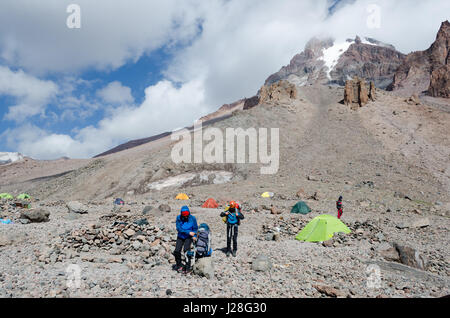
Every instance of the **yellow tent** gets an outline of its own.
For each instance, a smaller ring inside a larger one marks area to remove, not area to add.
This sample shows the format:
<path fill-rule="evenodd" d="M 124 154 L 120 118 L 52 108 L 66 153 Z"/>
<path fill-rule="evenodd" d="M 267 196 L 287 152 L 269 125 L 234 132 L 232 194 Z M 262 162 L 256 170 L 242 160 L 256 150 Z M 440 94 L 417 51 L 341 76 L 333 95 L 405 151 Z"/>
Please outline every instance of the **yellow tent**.
<path fill-rule="evenodd" d="M 266 198 L 270 198 L 274 196 L 274 193 L 270 192 L 265 192 L 260 196 Z"/>
<path fill-rule="evenodd" d="M 176 197 L 175 199 L 178 200 L 189 200 L 189 197 L 184 193 L 179 193 Z"/>

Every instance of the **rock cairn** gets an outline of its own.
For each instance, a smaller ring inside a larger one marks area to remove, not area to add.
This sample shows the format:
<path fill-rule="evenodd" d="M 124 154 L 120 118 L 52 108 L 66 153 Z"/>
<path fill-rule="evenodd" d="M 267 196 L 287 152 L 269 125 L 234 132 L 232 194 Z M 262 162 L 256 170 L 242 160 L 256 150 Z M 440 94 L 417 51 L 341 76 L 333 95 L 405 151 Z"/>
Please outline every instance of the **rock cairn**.
<path fill-rule="evenodd" d="M 176 238 L 174 231 L 168 231 L 163 225 L 159 226 L 151 225 L 144 220 L 139 220 L 135 223 L 116 222 L 108 226 L 91 225 L 87 228 L 83 228 L 71 231 L 71 232 L 62 236 L 63 247 L 74 249 L 78 252 L 88 252 L 94 250 L 103 250 L 108 251 L 113 255 L 120 255 L 128 253 L 139 252 L 144 253 L 147 258 L 155 256 L 158 256 L 167 260 L 171 258 L 173 248 L 172 244 Z"/>

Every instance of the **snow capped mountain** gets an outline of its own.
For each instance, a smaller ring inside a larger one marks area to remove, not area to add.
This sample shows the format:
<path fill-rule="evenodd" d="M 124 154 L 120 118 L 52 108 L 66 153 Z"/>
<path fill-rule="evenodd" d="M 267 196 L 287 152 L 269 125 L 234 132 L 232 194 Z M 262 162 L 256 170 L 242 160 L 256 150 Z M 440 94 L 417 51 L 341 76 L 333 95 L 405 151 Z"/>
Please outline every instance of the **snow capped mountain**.
<path fill-rule="evenodd" d="M 8 164 L 11 163 L 23 160 L 25 158 L 20 153 L 14 152 L 0 152 L 0 165 Z"/>
<path fill-rule="evenodd" d="M 345 81 L 356 76 L 362 77 L 369 81 L 373 81 L 377 87 L 385 89 L 392 82 L 395 71 L 403 62 L 405 56 L 396 50 L 394 46 L 376 40 L 371 38 L 356 36 L 356 39 L 348 39 L 342 42 L 338 42 L 332 39 L 328 39 L 320 40 L 316 38 L 311 39 L 306 45 L 304 51 L 294 56 L 289 65 L 282 67 L 280 71 L 268 77 L 265 84 L 269 85 L 282 79 L 286 79 L 295 84 L 300 86 L 316 84 L 334 84 L 345 85 Z"/>

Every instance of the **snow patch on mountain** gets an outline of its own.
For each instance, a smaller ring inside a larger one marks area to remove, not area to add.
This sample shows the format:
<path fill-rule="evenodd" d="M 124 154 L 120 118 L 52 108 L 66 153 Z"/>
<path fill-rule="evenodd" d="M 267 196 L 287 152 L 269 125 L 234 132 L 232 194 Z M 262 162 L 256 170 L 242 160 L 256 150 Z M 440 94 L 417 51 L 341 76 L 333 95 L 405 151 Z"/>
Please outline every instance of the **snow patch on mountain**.
<path fill-rule="evenodd" d="M 350 46 L 355 41 L 345 41 L 347 42 L 336 43 L 332 46 L 322 50 L 323 56 L 319 58 L 319 59 L 324 61 L 325 65 L 327 68 L 327 77 L 331 80 L 330 72 L 331 74 L 331 72 L 337 64 L 342 54 L 345 53 Z"/>
<path fill-rule="evenodd" d="M 23 156 L 19 153 L 15 152 L 0 152 L 0 165 L 8 164 L 11 163 L 23 160 Z"/>

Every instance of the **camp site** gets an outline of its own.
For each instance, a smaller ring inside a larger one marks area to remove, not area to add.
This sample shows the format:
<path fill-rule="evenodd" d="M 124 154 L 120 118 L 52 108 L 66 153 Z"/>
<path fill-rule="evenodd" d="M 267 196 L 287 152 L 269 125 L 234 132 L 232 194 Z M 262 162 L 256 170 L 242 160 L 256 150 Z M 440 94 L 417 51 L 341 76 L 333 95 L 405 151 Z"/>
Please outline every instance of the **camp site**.
<path fill-rule="evenodd" d="M 396 315 L 384 304 L 397 301 L 414 310 L 431 298 L 445 305 L 450 294 L 450 0 L 197 0 L 153 1 L 131 0 L 60 1 L 0 0 L 0 298 L 73 298 L 80 302 L 103 301 L 108 309 L 129 315 L 136 307 L 151 316 L 161 308 L 163 316 L 179 315 L 185 305 L 196 314 L 200 301 L 205 306 L 221 302 L 214 314 L 220 317 L 220 307 L 267 302 L 267 316 L 281 316 L 277 308 L 293 306 L 287 315 L 322 315 L 353 315 L 372 311 L 371 307 L 352 307 L 361 297 L 387 314 Z M 4 316 L 9 309 L 17 315 L 20 308 L 37 308 L 4 301 Z M 136 302 L 129 305 L 116 300 L 124 297 Z M 88 307 L 68 302 L 89 314 Z M 401 317 L 409 315 L 394 303 Z"/>

